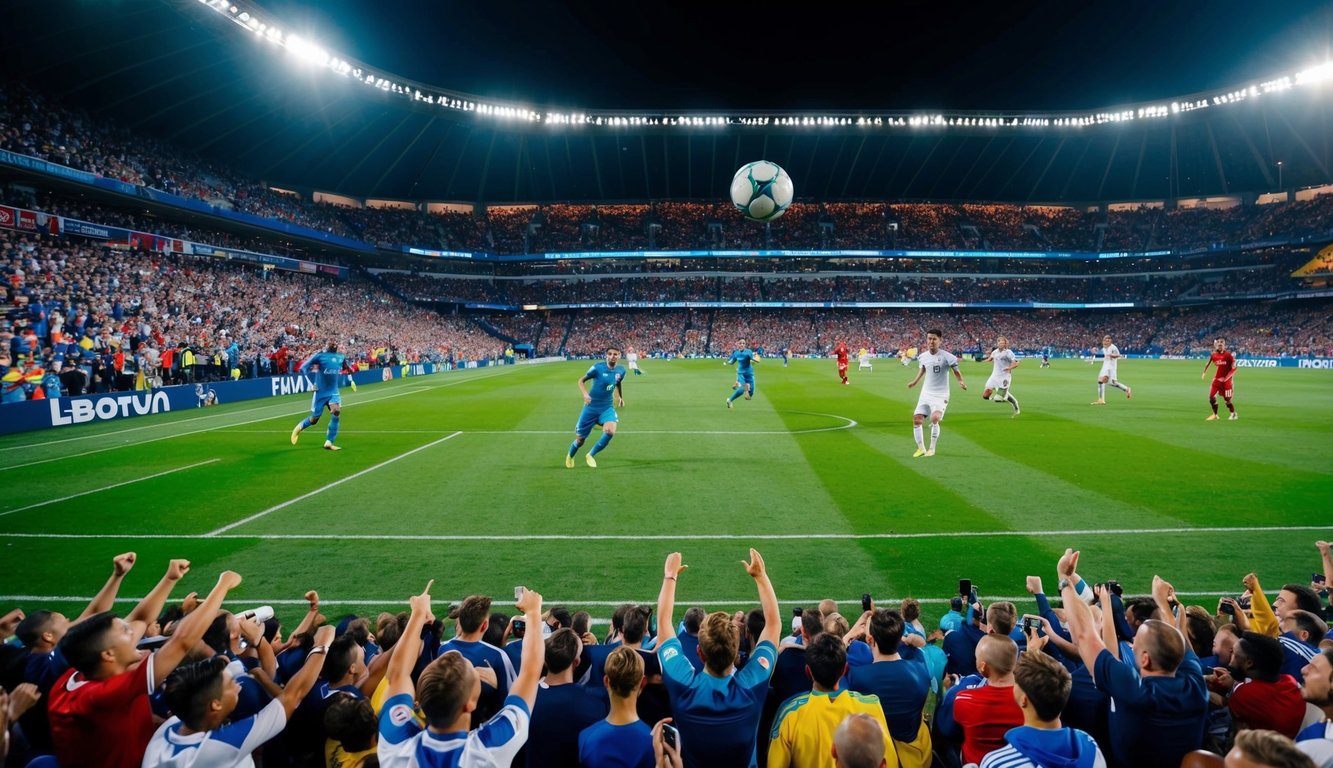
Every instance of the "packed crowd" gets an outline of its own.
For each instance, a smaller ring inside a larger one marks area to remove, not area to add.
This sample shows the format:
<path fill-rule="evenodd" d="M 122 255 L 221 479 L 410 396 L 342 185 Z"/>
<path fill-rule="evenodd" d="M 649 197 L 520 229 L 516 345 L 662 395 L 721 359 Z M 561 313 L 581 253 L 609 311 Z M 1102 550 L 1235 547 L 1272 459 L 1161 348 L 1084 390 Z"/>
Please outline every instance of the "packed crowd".
<path fill-rule="evenodd" d="M 1245 269 L 1225 269 L 1142 276 L 1060 277 L 933 275 L 924 272 L 893 275 L 859 274 L 833 277 L 764 275 L 760 276 L 707 275 L 588 277 L 554 279 L 466 277 L 396 271 L 377 272 L 386 284 L 412 300 L 441 303 L 485 303 L 515 306 L 534 303 L 542 306 L 634 302 L 940 302 L 965 303 L 1033 302 L 1163 304 L 1203 296 L 1215 298 L 1297 290 L 1304 284 L 1276 265 L 1267 264 Z"/>
<path fill-rule="evenodd" d="M 1127 354 L 1198 355 L 1208 352 L 1216 335 L 1225 335 L 1230 349 L 1241 355 L 1309 357 L 1333 356 L 1333 320 L 1326 305 L 1284 306 L 1237 304 L 1173 310 L 1167 313 L 1040 311 L 947 311 L 879 309 L 861 310 L 629 310 L 618 312 L 583 310 L 571 313 L 550 313 L 541 338 L 519 338 L 520 342 L 534 344 L 540 354 L 590 355 L 610 344 L 634 344 L 647 356 L 715 356 L 728 354 L 740 338 L 767 354 L 828 355 L 839 341 L 884 355 L 922 346 L 927 328 L 940 325 L 944 332 L 942 347 L 959 354 L 988 351 L 997 335 L 1005 335 L 1014 348 L 1030 355 L 1046 349 L 1057 355 L 1084 355 L 1108 333 Z"/>
<path fill-rule="evenodd" d="M 182 383 L 292 372 L 307 355 L 322 348 L 331 340 L 339 342 L 355 364 L 364 367 L 430 360 L 446 363 L 495 356 L 504 344 L 464 317 L 445 317 L 395 299 L 364 279 L 346 281 L 256 268 L 207 258 L 122 251 L 65 238 L 0 230 L 0 364 L 5 402 L 49 394 L 123 390 L 157 384 Z"/>
<path fill-rule="evenodd" d="M 1228 766 L 1333 767 L 1333 637 L 1327 637 L 1333 564 L 1328 542 L 1319 541 L 1316 580 L 1265 590 L 1255 572 L 1237 576 L 1244 593 L 1205 605 L 1189 604 L 1170 581 L 1108 572 L 1067 549 L 1048 576 L 1026 576 L 1024 601 L 987 600 L 965 579 L 942 617 L 929 622 L 916 598 L 842 606 L 832 599 L 798 609 L 788 629 L 778 603 L 791 563 L 768 564 L 754 548 L 742 563 L 757 592 L 758 607 L 733 614 L 692 607 L 677 614 L 677 592 L 695 580 L 678 552 L 666 556 L 657 605 L 622 604 L 611 616 L 609 632 L 594 634 L 591 614 L 543 604 L 540 592 L 519 587 L 512 615 L 479 594 L 448 607 L 433 604 L 431 582 L 399 612 L 326 618 L 317 591 L 304 593 L 308 608 L 294 625 L 261 608 L 237 614 L 220 607 L 243 577 L 225 570 L 208 593 L 170 601 L 191 563 L 173 559 L 156 587 L 122 620 L 112 609 L 124 578 L 138 563 L 132 551 L 114 557 L 110 576 L 89 605 L 74 618 L 28 604 L 0 616 L 0 658 L 0 755 L 16 766 L 104 766 L 108 768 L 244 765 L 351 768 L 457 765 L 673 768 L 740 767 L 928 768 L 932 766 L 1174 768 L 1226 753 Z"/>
<path fill-rule="evenodd" d="M 461 250 L 484 250 L 507 254 L 590 250 L 789 249 L 912 249 L 1133 251 L 1169 248 L 1192 250 L 1281 238 L 1318 236 L 1333 233 L 1333 194 L 1291 203 L 1213 208 L 1089 211 L 1057 207 L 981 204 L 855 202 L 819 203 L 798 201 L 766 228 L 742 220 L 726 201 L 598 205 L 557 203 L 534 206 L 494 207 L 477 215 L 464 212 L 426 213 L 415 209 L 355 208 L 316 202 L 245 179 L 238 173 L 54 101 L 25 85 L 0 86 L 0 148 L 220 206 L 390 248 L 405 245 Z"/>

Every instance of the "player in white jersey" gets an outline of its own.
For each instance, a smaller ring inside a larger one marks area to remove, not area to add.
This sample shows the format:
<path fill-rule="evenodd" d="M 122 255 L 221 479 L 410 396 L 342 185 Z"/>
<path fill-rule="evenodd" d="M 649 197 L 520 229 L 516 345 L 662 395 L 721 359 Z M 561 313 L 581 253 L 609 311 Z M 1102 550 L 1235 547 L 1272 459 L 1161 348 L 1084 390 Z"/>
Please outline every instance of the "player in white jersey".
<path fill-rule="evenodd" d="M 959 369 L 956 356 L 939 348 L 942 334 L 937 328 L 927 331 L 927 348 L 918 357 L 920 367 L 917 375 L 906 387 L 913 388 L 925 377 L 925 382 L 913 418 L 913 433 L 918 448 L 913 457 L 934 456 L 940 430 L 940 423 L 947 408 L 949 397 L 949 371 L 957 378 L 962 389 L 966 390 L 967 386 Z M 923 422 L 928 416 L 931 421 L 931 436 L 928 449 L 923 441 Z"/>
<path fill-rule="evenodd" d="M 868 349 L 863 347 L 859 350 L 858 357 L 858 371 L 863 370 L 873 370 L 873 365 L 870 361 L 870 353 Z"/>
<path fill-rule="evenodd" d="M 996 346 L 982 361 L 993 361 L 993 371 L 986 383 L 983 392 L 983 399 L 1009 403 L 1013 408 L 1013 415 L 1017 416 L 1021 412 L 1018 402 L 1013 396 L 1011 390 L 1012 370 L 1020 365 L 1022 361 L 1018 359 L 1013 351 L 1009 349 L 1006 337 L 998 336 L 996 342 Z"/>
<path fill-rule="evenodd" d="M 625 357 L 628 370 L 633 371 L 634 375 L 638 376 L 643 374 L 638 365 L 639 354 L 634 346 L 627 346 L 625 353 Z"/>
<path fill-rule="evenodd" d="M 1118 360 L 1123 357 L 1117 346 L 1112 343 L 1111 335 L 1106 335 L 1103 339 L 1102 355 L 1103 363 L 1098 379 L 1098 399 L 1090 404 L 1095 405 L 1105 405 L 1105 388 L 1107 384 L 1125 392 L 1127 399 L 1132 398 L 1132 388 L 1118 381 L 1117 376 Z"/>

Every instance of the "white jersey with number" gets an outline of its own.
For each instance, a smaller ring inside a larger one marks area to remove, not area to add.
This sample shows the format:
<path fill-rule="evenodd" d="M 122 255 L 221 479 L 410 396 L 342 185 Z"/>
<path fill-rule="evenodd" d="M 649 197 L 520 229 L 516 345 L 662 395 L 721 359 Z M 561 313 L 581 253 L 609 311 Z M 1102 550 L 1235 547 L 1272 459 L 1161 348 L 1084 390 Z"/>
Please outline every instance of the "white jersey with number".
<path fill-rule="evenodd" d="M 1108 376 L 1111 379 L 1115 379 L 1117 372 L 1117 366 L 1120 353 L 1116 345 L 1112 344 L 1102 348 L 1103 362 L 1100 375 Z"/>
<path fill-rule="evenodd" d="M 987 383 L 987 388 L 1008 388 L 1010 385 L 1011 373 L 1008 369 L 1012 367 L 1017 361 L 1015 353 L 1009 348 L 1002 351 L 997 348 L 991 352 L 991 356 L 993 363 L 993 371 Z"/>
<path fill-rule="evenodd" d="M 926 351 L 921 353 L 918 358 L 921 369 L 925 371 L 919 401 L 934 400 L 947 400 L 949 396 L 949 379 L 952 368 L 957 368 L 958 360 L 952 353 L 942 350 L 936 353 Z"/>

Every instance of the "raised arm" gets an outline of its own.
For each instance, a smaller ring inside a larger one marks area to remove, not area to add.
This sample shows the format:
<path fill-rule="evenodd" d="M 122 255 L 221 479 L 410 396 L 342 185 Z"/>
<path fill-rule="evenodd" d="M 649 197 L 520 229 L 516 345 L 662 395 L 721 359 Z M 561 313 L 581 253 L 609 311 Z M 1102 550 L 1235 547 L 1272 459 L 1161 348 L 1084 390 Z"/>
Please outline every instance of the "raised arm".
<path fill-rule="evenodd" d="M 1057 564 L 1057 571 L 1060 578 L 1061 595 L 1072 640 L 1078 648 L 1080 655 L 1091 675 L 1095 668 L 1097 658 L 1106 647 L 1101 635 L 1094 623 L 1090 609 L 1079 597 L 1073 580 L 1075 575 L 1079 553 L 1068 548 Z"/>
<path fill-rule="evenodd" d="M 187 653 L 197 645 L 214 620 L 227 593 L 242 582 L 241 576 L 231 571 L 224 571 L 220 576 L 218 582 L 198 608 L 182 619 L 172 636 L 153 657 L 153 688 L 159 686 L 184 658 Z M 174 565 L 185 561 L 172 561 Z"/>
<path fill-rule="evenodd" d="M 1333 586 L 1333 554 L 1330 550 L 1330 543 L 1325 541 L 1317 541 L 1316 545 L 1320 553 L 1322 562 L 1322 568 L 1325 579 L 1325 587 Z"/>
<path fill-rule="evenodd" d="M 411 676 L 412 670 L 421 650 L 422 641 L 421 637 L 423 626 L 428 622 L 435 621 L 431 609 L 431 601 L 430 590 L 434 582 L 430 580 L 421 594 L 410 597 L 411 615 L 395 647 L 396 651 L 389 663 L 387 697 L 403 694 L 414 695 L 415 691 Z"/>
<path fill-rule="evenodd" d="M 136 559 L 136 553 L 128 552 L 116 556 L 113 560 L 113 572 L 106 582 L 82 613 L 73 623 L 77 623 L 95 614 L 111 610 L 123 579 L 133 567 Z M 146 619 L 145 623 L 149 623 L 157 617 L 155 616 Z"/>
<path fill-rule="evenodd" d="M 521 669 L 510 690 L 510 694 L 522 698 L 530 710 L 534 705 L 544 662 L 545 649 L 544 640 L 540 631 L 533 630 L 525 633 L 521 649 Z M 525 589 L 522 597 L 515 605 L 522 612 L 529 627 L 541 627 L 542 595 L 534 591 Z"/>
<path fill-rule="evenodd" d="M 327 656 L 329 645 L 335 638 L 336 628 L 331 625 L 326 625 L 317 629 L 315 637 L 315 645 L 310 649 L 300 670 L 290 679 L 279 697 L 288 718 L 290 717 L 318 680 Z"/>
<path fill-rule="evenodd" d="M 165 603 L 176 583 L 189 571 L 190 561 L 182 559 L 170 560 L 167 571 L 157 585 L 136 607 L 127 619 L 136 633 L 134 639 L 136 643 L 141 638 L 149 623 L 155 621 L 162 611 Z"/>
<path fill-rule="evenodd" d="M 763 558 L 755 549 L 750 548 L 750 559 L 748 563 L 743 561 L 746 570 L 755 580 L 765 620 L 765 626 L 760 638 L 761 643 L 766 640 L 776 645 L 781 636 L 782 624 L 778 600 L 766 570 Z"/>
<path fill-rule="evenodd" d="M 1244 584 L 1251 594 L 1251 602 L 1252 624 L 1253 630 L 1272 637 L 1276 637 L 1280 634 L 1277 619 L 1255 573 L 1249 573 L 1244 578 Z"/>
<path fill-rule="evenodd" d="M 1117 661 L 1121 660 L 1119 639 L 1116 630 L 1115 611 L 1111 589 L 1104 584 L 1097 588 L 1097 596 L 1102 610 L 1101 635 L 1103 643 L 1106 648 Z"/>
<path fill-rule="evenodd" d="M 681 553 L 674 552 L 667 556 L 664 566 L 664 576 L 657 603 L 658 631 L 656 647 L 660 649 L 668 640 L 676 637 L 674 620 L 673 616 L 676 586 L 679 574 L 689 567 L 681 563 Z"/>
<path fill-rule="evenodd" d="M 1186 614 L 1184 607 L 1175 600 L 1175 591 L 1173 586 L 1168 582 L 1155 575 L 1152 584 L 1152 595 L 1158 611 L 1162 614 L 1162 620 L 1172 624 L 1180 630 L 1183 636 L 1188 637 Z M 1178 612 L 1173 610 L 1172 602 L 1179 606 Z"/>

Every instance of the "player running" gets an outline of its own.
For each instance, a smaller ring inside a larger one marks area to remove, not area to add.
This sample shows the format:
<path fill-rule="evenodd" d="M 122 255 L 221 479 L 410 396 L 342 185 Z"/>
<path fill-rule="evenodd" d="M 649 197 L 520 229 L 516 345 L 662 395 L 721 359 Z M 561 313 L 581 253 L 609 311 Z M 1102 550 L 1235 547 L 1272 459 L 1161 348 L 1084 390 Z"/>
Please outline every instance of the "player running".
<path fill-rule="evenodd" d="M 732 408 L 733 401 L 743 394 L 748 401 L 752 399 L 755 389 L 753 366 L 761 357 L 758 353 L 748 348 L 745 338 L 737 339 L 736 348 L 724 365 L 738 364 L 737 375 L 735 389 L 727 399 L 726 404 L 728 409 Z"/>
<path fill-rule="evenodd" d="M 844 342 L 840 340 L 833 351 L 835 355 L 837 363 L 837 371 L 843 385 L 848 385 L 849 383 L 847 375 L 850 351 Z"/>
<path fill-rule="evenodd" d="M 858 354 L 858 371 L 867 370 L 873 371 L 873 365 L 870 361 L 870 351 L 866 348 L 862 347 Z"/>
<path fill-rule="evenodd" d="M 625 369 L 616 367 L 622 353 L 618 347 L 610 346 L 605 351 L 605 361 L 594 364 L 578 381 L 578 386 L 582 394 L 584 405 L 575 429 L 576 438 L 569 448 L 565 461 L 566 468 L 574 468 L 574 457 L 579 447 L 583 445 L 595 425 L 602 425 L 603 433 L 600 439 L 585 456 L 585 463 L 594 469 L 598 466 L 594 456 L 606 448 L 615 435 L 618 416 L 612 405 L 612 394 L 614 390 L 618 407 L 624 408 L 622 383 L 626 373 Z M 584 385 L 588 381 L 594 382 L 590 387 Z"/>
<path fill-rule="evenodd" d="M 633 371 L 634 375 L 639 376 L 643 374 L 638 365 L 639 354 L 634 347 L 631 345 L 626 347 L 625 353 L 625 357 L 628 369 Z"/>
<path fill-rule="evenodd" d="M 1118 360 L 1123 357 L 1117 346 L 1112 343 L 1111 335 L 1106 335 L 1103 339 L 1102 356 L 1103 362 L 1098 379 L 1098 399 L 1090 404 L 1095 405 L 1105 405 L 1105 388 L 1107 384 L 1125 392 L 1127 399 L 1132 398 L 1132 389 L 1127 385 L 1123 384 L 1117 380 L 1117 370 Z"/>
<path fill-rule="evenodd" d="M 345 355 L 338 351 L 338 342 L 330 341 L 325 351 L 314 354 L 301 364 L 298 371 L 307 374 L 314 374 L 316 388 L 313 394 L 310 415 L 293 428 L 290 439 L 292 444 L 296 446 L 301 431 L 318 423 L 325 408 L 329 409 L 332 415 L 326 431 L 326 439 L 322 448 L 331 451 L 342 450 L 335 443 L 340 424 L 341 398 L 339 389 L 344 373 Z"/>
<path fill-rule="evenodd" d="M 919 355 L 920 368 L 916 377 L 906 386 L 913 389 L 925 376 L 926 382 L 922 389 L 913 418 L 913 433 L 918 448 L 912 457 L 934 456 L 940 432 L 940 423 L 947 408 L 949 396 L 949 370 L 957 378 L 962 389 L 967 391 L 967 386 L 959 369 L 956 356 L 939 348 L 942 334 L 937 328 L 927 331 L 927 349 Z M 928 450 L 923 439 L 923 423 L 927 415 L 931 421 L 931 436 Z"/>
<path fill-rule="evenodd" d="M 1007 402 L 1012 405 L 1014 418 L 1021 413 L 1018 401 L 1013 397 L 1011 390 L 1011 372 L 1022 363 L 1008 346 L 1006 336 L 997 336 L 996 346 L 982 361 L 993 361 L 993 371 L 986 383 L 983 392 L 983 399 L 999 402 Z"/>
<path fill-rule="evenodd" d="M 1051 348 L 1048 346 L 1043 348 L 1041 357 L 1042 357 L 1040 368 L 1049 368 L 1050 366 Z"/>
<path fill-rule="evenodd" d="M 1233 387 L 1232 382 L 1236 369 L 1236 361 L 1234 355 L 1226 349 L 1226 340 L 1219 336 L 1215 341 L 1214 349 L 1201 374 L 1201 379 L 1205 378 L 1209 365 L 1215 365 L 1215 371 L 1209 394 L 1209 402 L 1213 413 L 1205 420 L 1210 421 L 1218 420 L 1217 394 L 1221 393 L 1230 412 L 1228 420 L 1238 420 L 1233 400 Z"/>

